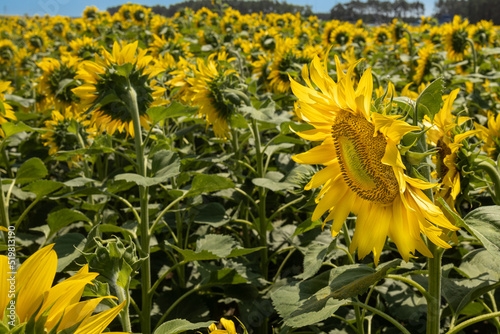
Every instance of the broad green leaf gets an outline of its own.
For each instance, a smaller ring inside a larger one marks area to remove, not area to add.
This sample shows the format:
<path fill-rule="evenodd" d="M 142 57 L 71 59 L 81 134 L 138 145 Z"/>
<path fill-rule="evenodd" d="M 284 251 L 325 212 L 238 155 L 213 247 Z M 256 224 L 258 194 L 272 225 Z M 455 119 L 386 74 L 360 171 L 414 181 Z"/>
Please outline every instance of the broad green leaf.
<path fill-rule="evenodd" d="M 188 196 L 193 197 L 205 193 L 213 192 L 221 190 L 230 188 L 234 188 L 234 183 L 230 179 L 217 175 L 197 174 L 193 179 L 191 186 L 191 188 L 188 193 Z"/>
<path fill-rule="evenodd" d="M 254 119 L 260 121 L 278 125 L 284 122 L 290 121 L 291 115 L 286 113 L 277 114 L 275 104 L 273 100 L 272 102 L 268 103 L 267 106 L 257 109 L 251 106 L 246 106 L 239 108 L 244 114 L 248 114 Z"/>
<path fill-rule="evenodd" d="M 161 325 L 157 329 L 153 334 L 173 334 L 184 333 L 182 332 L 203 328 L 207 329 L 214 321 L 205 322 L 191 323 L 190 321 L 183 319 L 175 319 L 166 322 Z"/>
<path fill-rule="evenodd" d="M 295 277 L 301 279 L 307 279 L 315 275 L 321 267 L 328 253 L 331 244 L 327 244 L 316 241 L 314 241 L 307 245 L 304 256 L 303 265 L 304 269 L 302 274 Z M 333 240 L 332 243 L 336 243 Z"/>
<path fill-rule="evenodd" d="M 271 172 L 267 173 L 265 178 L 256 178 L 252 179 L 252 183 L 257 186 L 261 187 L 266 188 L 273 191 L 281 191 L 294 188 L 297 187 L 296 185 L 291 183 L 285 182 L 280 182 L 278 181 L 269 174 L 272 173 L 278 173 L 276 172 Z M 280 172 L 281 176 L 283 176 Z M 278 178 L 281 179 L 282 177 Z"/>
<path fill-rule="evenodd" d="M 268 156 L 271 156 L 276 152 L 280 150 L 286 150 L 291 148 L 295 146 L 295 144 L 289 143 L 279 143 L 281 144 L 272 145 L 268 145 L 265 149 L 263 153 L 264 153 Z"/>
<path fill-rule="evenodd" d="M 119 174 L 115 176 L 114 180 L 119 181 L 125 181 L 133 183 L 140 186 L 148 187 L 166 182 L 170 177 L 177 175 L 174 171 L 170 170 L 171 175 L 166 173 L 165 175 L 156 177 L 145 177 L 138 174 L 133 173 L 129 173 Z"/>
<path fill-rule="evenodd" d="M 204 204 L 198 208 L 198 214 L 194 217 L 194 222 L 202 224 L 207 224 L 216 227 L 222 226 L 228 222 L 229 218 L 224 207 L 220 203 L 212 202 L 213 203 Z"/>
<path fill-rule="evenodd" d="M 182 116 L 192 116 L 197 109 L 197 108 L 184 105 L 178 102 L 174 101 L 170 105 L 165 107 L 163 106 L 158 106 L 149 108 L 146 112 L 151 118 L 153 125 L 165 119 L 170 118 L 176 118 Z"/>
<path fill-rule="evenodd" d="M 56 181 L 48 180 L 37 180 L 33 182 L 22 188 L 24 189 L 21 190 L 28 191 L 35 194 L 38 198 L 40 198 L 56 191 L 64 186 L 64 184 Z"/>
<path fill-rule="evenodd" d="M 22 97 L 17 95 L 5 94 L 4 99 L 11 105 L 18 105 L 27 108 L 34 104 L 35 103 L 35 99 L 29 98 L 24 98 Z"/>
<path fill-rule="evenodd" d="M 274 287 L 274 291 L 271 292 L 271 298 L 274 306 L 281 318 L 287 318 L 295 311 L 296 311 L 301 302 L 302 302 L 329 284 L 329 272 L 326 271 L 310 279 L 303 281 L 293 281 L 278 288 Z"/>
<path fill-rule="evenodd" d="M 488 206 L 480 207 L 467 214 L 464 218 L 465 228 L 480 241 L 489 252 L 498 260 L 500 260 L 500 206 L 494 205 L 496 206 Z"/>
<path fill-rule="evenodd" d="M 322 225 L 324 223 L 320 220 L 312 221 L 311 220 L 309 217 L 307 220 L 298 225 L 293 235 L 294 236 L 304 233 L 313 229 L 317 227 Z"/>
<path fill-rule="evenodd" d="M 19 169 L 16 176 L 16 184 L 25 184 L 37 180 L 44 178 L 48 175 L 48 171 L 43 162 L 38 158 L 31 158 L 23 163 Z"/>
<path fill-rule="evenodd" d="M 61 272 L 70 264 L 76 259 L 83 254 L 78 250 L 83 250 L 85 245 L 86 241 L 85 237 L 81 234 L 77 233 L 69 233 L 58 237 L 55 241 L 54 249 L 57 254 L 58 259 L 57 268 L 57 272 Z"/>
<path fill-rule="evenodd" d="M 163 179 L 162 183 L 166 181 L 170 178 L 177 176 L 180 172 L 180 162 L 179 158 L 177 154 L 171 151 L 164 150 L 160 150 L 153 155 L 152 162 L 152 171 L 153 177 L 159 179 Z"/>
<path fill-rule="evenodd" d="M 51 231 L 51 235 L 57 232 L 61 229 L 75 222 L 82 221 L 86 222 L 90 222 L 90 219 L 82 213 L 76 210 L 65 208 L 50 213 L 47 218 L 47 223 Z"/>
<path fill-rule="evenodd" d="M 23 132 L 24 131 L 29 132 L 34 131 L 38 131 L 38 129 L 33 128 L 27 125 L 22 122 L 12 123 L 14 122 L 6 122 L 1 124 L 1 126 L 5 134 L 5 138 L 7 138 L 17 133 Z"/>
<path fill-rule="evenodd" d="M 188 249 L 182 249 L 174 245 L 171 246 L 184 256 L 184 261 L 194 261 L 211 260 L 241 256 L 260 250 L 262 247 L 252 248 L 241 248 L 232 236 L 225 235 L 221 235 L 209 234 L 204 237 L 197 240 L 196 247 L 196 251 Z"/>
<path fill-rule="evenodd" d="M 435 115 L 440 111 L 441 105 L 443 101 L 442 98 L 442 94 L 444 87 L 444 82 L 442 78 L 438 78 L 425 88 L 419 96 L 416 101 L 416 105 L 415 110 L 418 114 L 418 120 L 423 119 L 424 115 L 428 115 L 431 120 L 433 120 Z"/>

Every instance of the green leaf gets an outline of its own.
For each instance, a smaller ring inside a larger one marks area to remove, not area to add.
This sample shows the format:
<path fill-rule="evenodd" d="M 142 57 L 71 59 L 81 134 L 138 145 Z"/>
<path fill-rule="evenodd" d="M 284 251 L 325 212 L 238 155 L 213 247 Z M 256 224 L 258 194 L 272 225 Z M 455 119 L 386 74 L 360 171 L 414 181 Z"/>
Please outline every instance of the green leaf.
<path fill-rule="evenodd" d="M 85 245 L 86 241 L 85 237 L 81 234 L 77 233 L 68 233 L 59 237 L 55 240 L 55 244 L 53 248 L 57 255 L 58 259 L 57 268 L 57 272 L 61 272 L 70 264 L 76 259 L 83 254 L 77 249 L 83 250 Z"/>
<path fill-rule="evenodd" d="M 50 180 L 37 180 L 33 182 L 22 188 L 23 191 L 28 191 L 35 194 L 37 198 L 41 198 L 44 196 L 48 195 L 53 192 L 56 191 L 64 186 L 64 184 L 62 183 Z"/>
<path fill-rule="evenodd" d="M 24 131 L 29 132 L 34 131 L 38 131 L 38 129 L 33 128 L 27 125 L 22 122 L 12 123 L 14 122 L 6 122 L 1 124 L 1 126 L 5 134 L 5 138 L 7 138 L 17 133 L 23 132 Z"/>
<path fill-rule="evenodd" d="M 132 173 L 126 173 L 122 174 L 119 174 L 115 176 L 114 180 L 119 181 L 124 181 L 134 183 L 137 185 L 141 186 L 148 187 L 166 182 L 170 176 L 168 177 L 145 177 L 138 174 Z"/>
<path fill-rule="evenodd" d="M 170 118 L 175 118 L 183 116 L 191 116 L 196 112 L 197 108 L 184 105 L 178 102 L 174 101 L 170 105 L 166 107 L 162 106 L 158 106 L 149 108 L 146 112 L 151 117 L 153 125 L 165 119 Z"/>
<path fill-rule="evenodd" d="M 321 243 L 321 242 L 314 241 L 307 245 L 304 256 L 303 265 L 304 269 L 302 274 L 295 277 L 301 279 L 308 279 L 316 274 L 323 264 L 324 260 L 328 253 L 330 246 L 330 244 Z M 332 243 L 336 243 L 333 240 Z"/>
<path fill-rule="evenodd" d="M 213 192 L 221 190 L 235 187 L 234 183 L 229 179 L 221 176 L 215 175 L 197 174 L 193 179 L 190 190 L 187 195 L 191 197 L 199 195 L 205 193 Z"/>
<path fill-rule="evenodd" d="M 48 171 L 43 162 L 38 158 L 31 158 L 23 163 L 19 169 L 16 176 L 16 184 L 24 184 L 44 178 L 48 175 Z"/>
<path fill-rule="evenodd" d="M 9 102 L 10 105 L 17 105 L 21 106 L 25 108 L 28 108 L 35 103 L 35 99 L 29 98 L 24 98 L 20 96 L 16 95 L 6 94 L 4 96 L 5 100 Z"/>
<path fill-rule="evenodd" d="M 273 191 L 280 191 L 290 189 L 297 187 L 295 184 L 286 182 L 279 182 L 284 176 L 282 173 L 276 172 L 271 171 L 266 174 L 265 178 L 256 178 L 252 179 L 252 183 L 257 186 L 269 189 Z"/>
<path fill-rule="evenodd" d="M 202 224 L 207 224 L 215 227 L 219 227 L 224 225 L 229 222 L 229 218 L 224 207 L 220 203 L 212 202 L 213 203 L 204 204 L 198 208 L 198 214 L 194 217 L 194 222 Z"/>
<path fill-rule="evenodd" d="M 209 234 L 204 237 L 197 240 L 196 245 L 196 251 L 188 249 L 182 249 L 174 245 L 172 247 L 182 254 L 186 262 L 194 261 L 211 260 L 241 256 L 260 250 L 262 247 L 252 248 L 241 248 L 234 238 L 228 235 L 219 235 Z"/>
<path fill-rule="evenodd" d="M 317 227 L 322 225 L 323 223 L 320 219 L 313 221 L 309 218 L 307 220 L 298 225 L 292 237 L 293 237 L 311 230 Z"/>
<path fill-rule="evenodd" d="M 388 269 L 396 266 L 401 260 L 396 260 L 388 263 L 383 267 L 377 271 L 365 265 L 347 265 L 335 268 L 329 271 L 330 276 L 328 285 L 322 288 L 305 298 L 307 294 L 299 292 L 300 298 L 297 302 L 297 296 L 290 296 L 292 300 L 295 300 L 295 309 L 288 314 L 282 314 L 285 325 L 297 328 L 315 324 L 328 318 L 341 306 L 347 303 L 348 299 L 366 291 L 368 287 L 384 277 Z M 282 299 L 280 298 L 276 299 L 276 294 L 278 294 L 282 288 L 272 293 L 273 303 Z M 298 292 L 292 289 L 292 294 Z"/>
<path fill-rule="evenodd" d="M 191 323 L 190 321 L 183 319 L 175 319 L 164 323 L 158 327 L 154 334 L 173 334 L 182 333 L 186 331 L 199 329 L 202 328 L 208 328 L 214 321 L 205 322 Z"/>
<path fill-rule="evenodd" d="M 480 207 L 470 212 L 464 217 L 465 227 L 469 233 L 476 237 L 493 256 L 498 260 L 500 260 L 500 206 L 494 205 L 496 206 L 488 206 Z"/>
<path fill-rule="evenodd" d="M 258 109 L 251 106 L 244 106 L 239 109 L 245 114 L 249 114 L 253 119 L 264 122 L 278 125 L 284 122 L 290 121 L 291 115 L 286 113 L 278 114 L 276 112 L 275 102 L 271 101 L 265 106 Z"/>
<path fill-rule="evenodd" d="M 51 236 L 57 232 L 64 227 L 69 225 L 75 222 L 82 221 L 90 223 L 90 219 L 82 213 L 76 210 L 66 208 L 50 213 L 47 218 L 47 224 L 49 225 L 51 232 Z"/>
<path fill-rule="evenodd" d="M 170 178 L 177 176 L 180 172 L 180 160 L 177 153 L 170 151 L 164 150 L 160 150 L 153 155 L 152 162 L 152 171 L 154 178 L 163 179 L 162 183 L 166 181 Z"/>
<path fill-rule="evenodd" d="M 441 107 L 442 101 L 442 94 L 444 87 L 444 82 L 442 78 L 438 78 L 425 88 L 419 96 L 416 101 L 416 105 L 415 109 L 418 114 L 418 120 L 423 119 L 424 115 L 428 115 L 431 120 L 433 120 L 434 116 L 438 113 Z"/>

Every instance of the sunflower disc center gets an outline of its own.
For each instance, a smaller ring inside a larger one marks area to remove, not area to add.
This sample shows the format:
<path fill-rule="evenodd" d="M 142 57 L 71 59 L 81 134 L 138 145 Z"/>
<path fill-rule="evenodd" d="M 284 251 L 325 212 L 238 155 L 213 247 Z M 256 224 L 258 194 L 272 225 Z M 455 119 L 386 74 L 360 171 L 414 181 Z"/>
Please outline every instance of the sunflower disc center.
<path fill-rule="evenodd" d="M 399 192 L 399 188 L 397 180 L 391 166 L 383 164 L 381 161 L 385 153 L 385 149 L 387 145 L 385 138 L 380 133 L 374 136 L 374 126 L 362 116 L 356 116 L 349 112 L 345 112 L 337 117 L 335 123 L 332 127 L 332 134 L 343 178 L 348 185 L 350 189 L 357 193 L 363 199 L 383 204 L 391 204 Z"/>

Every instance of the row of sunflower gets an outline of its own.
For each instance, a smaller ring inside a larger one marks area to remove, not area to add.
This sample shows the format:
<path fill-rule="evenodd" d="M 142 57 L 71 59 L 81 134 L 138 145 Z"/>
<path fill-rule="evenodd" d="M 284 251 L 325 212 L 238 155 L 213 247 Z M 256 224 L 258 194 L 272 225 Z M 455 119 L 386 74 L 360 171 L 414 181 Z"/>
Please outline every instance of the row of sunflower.
<path fill-rule="evenodd" d="M 500 173 L 499 28 L 486 21 L 471 24 L 458 16 L 444 25 L 425 17 L 417 27 L 396 19 L 390 24 L 369 27 L 362 22 L 323 21 L 298 14 L 243 14 L 222 5 L 195 11 L 188 8 L 169 18 L 153 14 L 150 8 L 126 3 L 113 15 L 88 6 L 81 17 L 0 17 L 0 148 L 1 214 L 5 256 L 1 257 L 0 331 L 7 333 L 102 333 L 108 326 L 130 333 L 177 333 L 205 328 L 212 333 L 337 332 L 382 330 L 415 333 L 427 324 L 427 333 L 457 332 L 470 325 L 482 331 L 500 330 L 498 296 Z"/>

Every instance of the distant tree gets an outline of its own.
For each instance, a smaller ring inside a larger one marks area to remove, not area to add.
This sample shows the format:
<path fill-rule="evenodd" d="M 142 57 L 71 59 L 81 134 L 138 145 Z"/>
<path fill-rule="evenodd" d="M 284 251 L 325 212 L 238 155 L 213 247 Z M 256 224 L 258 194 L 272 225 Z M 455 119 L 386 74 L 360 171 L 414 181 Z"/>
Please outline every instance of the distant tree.
<path fill-rule="evenodd" d="M 393 18 L 401 18 L 410 23 L 419 21 L 425 9 L 423 3 L 417 0 L 416 2 L 409 2 L 405 0 L 382 1 L 378 0 L 368 0 L 364 1 L 356 0 L 351 0 L 350 2 L 342 4 L 338 4 L 333 7 L 330 12 L 330 19 L 353 21 L 360 19 L 367 23 L 378 23 L 376 24 L 391 22 Z"/>
<path fill-rule="evenodd" d="M 438 0 L 435 4 L 435 12 L 434 16 L 439 19 L 451 18 L 455 15 L 459 15 L 464 18 L 468 18 L 470 23 L 475 23 L 481 20 L 491 20 L 496 25 L 500 24 L 500 0 Z"/>

